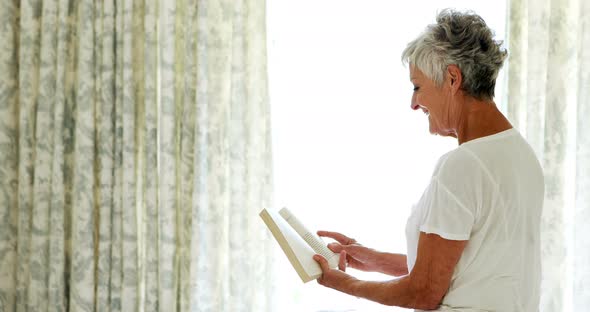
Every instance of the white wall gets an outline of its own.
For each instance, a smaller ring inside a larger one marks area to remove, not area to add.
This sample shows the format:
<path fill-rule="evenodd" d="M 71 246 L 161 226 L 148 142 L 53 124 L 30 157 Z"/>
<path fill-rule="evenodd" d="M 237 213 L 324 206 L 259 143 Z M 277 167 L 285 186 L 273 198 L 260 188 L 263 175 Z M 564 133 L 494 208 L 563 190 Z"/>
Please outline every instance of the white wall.
<path fill-rule="evenodd" d="M 405 253 L 404 225 L 412 204 L 418 200 L 426 185 L 434 165 L 439 156 L 458 145 L 455 139 L 429 135 L 426 115 L 409 109 L 413 85 L 409 82 L 408 69 L 401 64 L 400 55 L 406 44 L 421 32 L 427 24 L 434 23 L 436 12 L 444 8 L 471 9 L 482 16 L 496 33 L 498 39 L 505 39 L 505 3 L 492 1 L 458 1 L 440 0 L 418 1 L 368 0 L 267 0 L 270 94 L 272 114 L 275 180 L 275 203 L 277 207 L 287 206 L 312 228 L 340 231 L 356 238 L 366 245 L 388 251 Z M 380 311 L 383 307 L 324 289 L 314 282 L 303 286 L 285 258 L 277 251 L 277 267 L 281 274 L 281 292 L 277 298 L 277 311 L 301 311 L 342 310 L 350 307 L 364 311 Z M 367 278 L 385 278 L 384 276 L 355 274 Z M 502 95 L 502 87 L 495 92 Z"/>

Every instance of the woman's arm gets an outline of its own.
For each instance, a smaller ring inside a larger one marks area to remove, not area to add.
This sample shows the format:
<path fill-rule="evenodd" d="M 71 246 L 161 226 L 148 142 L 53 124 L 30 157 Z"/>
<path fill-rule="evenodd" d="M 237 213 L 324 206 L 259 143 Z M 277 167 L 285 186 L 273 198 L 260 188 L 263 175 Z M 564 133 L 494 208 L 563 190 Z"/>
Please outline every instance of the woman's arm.
<path fill-rule="evenodd" d="M 408 274 L 407 256 L 403 254 L 399 254 L 383 252 L 377 252 L 380 254 L 376 258 L 374 267 L 376 267 L 374 271 L 389 275 L 396 276 L 403 276 Z"/>
<path fill-rule="evenodd" d="M 352 295 L 388 305 L 427 310 L 436 309 L 440 304 L 450 285 L 451 278 L 455 267 L 468 241 L 455 241 L 445 239 L 435 234 L 420 233 L 416 263 L 410 274 L 395 280 L 385 282 L 361 281 L 339 270 L 329 268 L 325 259 L 318 255 L 314 257 L 321 265 L 324 274 L 317 280 L 320 284 L 343 292 Z M 346 251 L 342 251 L 341 255 L 346 255 Z"/>
<path fill-rule="evenodd" d="M 339 243 L 329 243 L 327 247 L 337 254 L 346 250 L 346 261 L 348 266 L 360 270 L 368 272 L 378 272 L 389 275 L 396 276 L 408 275 L 407 260 L 406 255 L 383 252 L 378 251 L 374 249 L 366 247 L 356 242 L 356 240 L 337 232 L 322 231 L 318 231 L 318 235 L 322 237 L 330 237 Z"/>
<path fill-rule="evenodd" d="M 352 245 L 344 245 L 333 243 L 327 246 L 334 252 L 339 253 L 345 250 L 347 257 L 347 263 L 349 267 L 369 272 L 377 272 L 394 276 L 402 276 L 408 274 L 407 259 L 406 255 L 392 253 L 382 252 L 356 244 Z"/>

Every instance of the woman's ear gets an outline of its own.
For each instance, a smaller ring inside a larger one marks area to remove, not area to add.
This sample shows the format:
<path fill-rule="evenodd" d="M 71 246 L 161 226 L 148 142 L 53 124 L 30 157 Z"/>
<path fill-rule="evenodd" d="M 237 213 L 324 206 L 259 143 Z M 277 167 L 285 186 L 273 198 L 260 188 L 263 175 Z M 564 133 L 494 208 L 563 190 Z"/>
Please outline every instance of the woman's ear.
<path fill-rule="evenodd" d="M 447 70 L 448 83 L 453 93 L 457 92 L 460 88 L 462 84 L 462 75 L 461 71 L 457 65 L 451 64 L 452 65 L 448 65 Z"/>

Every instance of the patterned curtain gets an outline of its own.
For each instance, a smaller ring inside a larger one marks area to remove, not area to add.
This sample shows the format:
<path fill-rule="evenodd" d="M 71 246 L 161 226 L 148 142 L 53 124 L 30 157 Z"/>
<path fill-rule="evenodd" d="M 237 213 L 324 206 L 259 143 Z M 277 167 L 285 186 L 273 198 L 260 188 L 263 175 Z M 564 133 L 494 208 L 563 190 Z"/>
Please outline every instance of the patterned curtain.
<path fill-rule="evenodd" d="M 264 311 L 269 309 L 270 241 L 256 213 L 270 204 L 271 184 L 270 133 L 266 75 L 265 0 L 111 0 L 105 1 L 77 0 L 8 0 L 0 2 L 0 249 L 0 311 Z"/>
<path fill-rule="evenodd" d="M 510 0 L 508 35 L 509 39 L 508 112 L 510 118 L 533 146 L 544 167 L 546 187 L 546 196 L 541 229 L 543 266 L 541 311 L 587 311 L 590 304 L 590 207 L 590 98 L 590 2 L 586 0 Z"/>

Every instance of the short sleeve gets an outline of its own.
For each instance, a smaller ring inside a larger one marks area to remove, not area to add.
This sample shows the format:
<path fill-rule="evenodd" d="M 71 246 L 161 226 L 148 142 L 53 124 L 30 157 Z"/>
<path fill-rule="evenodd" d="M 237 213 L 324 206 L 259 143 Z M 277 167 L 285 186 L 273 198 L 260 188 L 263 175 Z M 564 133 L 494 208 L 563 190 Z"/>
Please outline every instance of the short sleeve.
<path fill-rule="evenodd" d="M 469 150 L 460 147 L 442 156 L 432 176 L 430 183 L 417 204 L 420 208 L 422 218 L 419 227 L 420 231 L 427 233 L 433 233 L 450 240 L 469 240 L 472 234 L 480 230 L 482 220 L 488 217 L 493 197 L 497 189 L 497 185 L 493 180 L 483 162 Z"/>
<path fill-rule="evenodd" d="M 466 206 L 457 195 L 452 193 L 437 177 L 433 177 L 430 184 L 426 190 L 418 204 L 420 205 L 423 212 L 423 218 L 419 228 L 421 232 L 436 234 L 446 239 L 453 240 L 469 240 L 475 220 L 474 212 Z"/>

